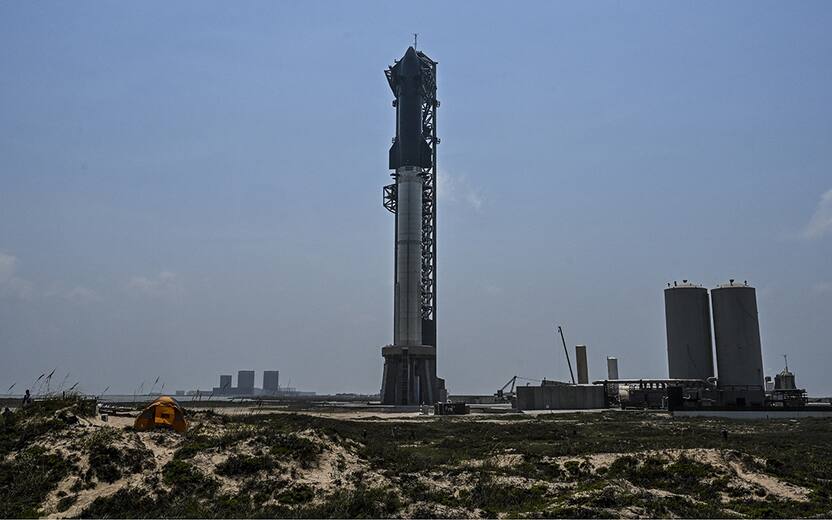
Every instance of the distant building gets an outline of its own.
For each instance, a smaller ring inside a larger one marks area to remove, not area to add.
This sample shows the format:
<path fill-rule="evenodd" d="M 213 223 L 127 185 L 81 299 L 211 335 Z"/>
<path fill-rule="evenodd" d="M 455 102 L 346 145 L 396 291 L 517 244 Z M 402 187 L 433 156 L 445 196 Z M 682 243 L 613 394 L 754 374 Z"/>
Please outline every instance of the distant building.
<path fill-rule="evenodd" d="M 238 371 L 238 384 L 236 387 L 232 385 L 232 375 L 224 374 L 220 375 L 219 386 L 212 388 L 212 394 L 216 396 L 229 396 L 242 395 L 251 396 L 257 393 L 254 387 L 254 371 L 246 370 Z"/>
<path fill-rule="evenodd" d="M 273 395 L 278 393 L 279 389 L 279 371 L 273 370 L 268 370 L 263 372 L 263 393 L 267 395 Z"/>
<path fill-rule="evenodd" d="M 212 394 L 218 396 L 229 395 L 233 395 L 236 390 L 232 385 L 232 375 L 220 375 L 219 386 L 212 389 Z"/>
<path fill-rule="evenodd" d="M 279 384 L 279 371 L 275 370 L 268 370 L 263 372 L 263 389 L 254 386 L 255 378 L 255 371 L 251 370 L 239 370 L 237 377 L 237 385 L 232 387 L 232 376 L 226 374 L 220 375 L 219 386 L 214 388 L 210 395 L 217 396 L 231 396 L 252 397 L 264 395 L 269 396 L 314 396 L 315 392 L 301 392 L 294 388 L 285 387 L 280 389 Z"/>
<path fill-rule="evenodd" d="M 237 389 L 237 393 L 245 395 L 246 394 L 254 394 L 254 386 L 255 372 L 252 370 L 238 370 Z"/>

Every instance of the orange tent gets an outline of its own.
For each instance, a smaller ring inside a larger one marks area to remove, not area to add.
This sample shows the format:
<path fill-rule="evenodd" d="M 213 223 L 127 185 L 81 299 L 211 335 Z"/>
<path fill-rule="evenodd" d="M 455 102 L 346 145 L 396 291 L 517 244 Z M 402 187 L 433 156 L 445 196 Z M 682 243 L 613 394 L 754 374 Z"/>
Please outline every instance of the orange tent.
<path fill-rule="evenodd" d="M 136 419 L 134 424 L 134 428 L 139 431 L 144 431 L 157 428 L 169 428 L 183 434 L 188 428 L 183 409 L 175 399 L 167 396 L 162 396 L 157 399 L 147 406 Z"/>

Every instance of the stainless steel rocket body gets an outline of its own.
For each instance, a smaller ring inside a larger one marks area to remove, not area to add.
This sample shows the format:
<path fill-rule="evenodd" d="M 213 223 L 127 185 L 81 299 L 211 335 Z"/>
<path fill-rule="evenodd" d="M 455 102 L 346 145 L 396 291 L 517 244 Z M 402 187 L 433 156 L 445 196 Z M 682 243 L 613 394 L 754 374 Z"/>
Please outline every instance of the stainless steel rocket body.
<path fill-rule="evenodd" d="M 395 289 L 394 326 L 394 344 L 400 346 L 411 346 L 422 345 L 421 292 L 422 201 L 423 187 L 423 179 L 420 168 L 409 166 L 397 168 L 397 216 L 396 271 L 397 285 Z"/>

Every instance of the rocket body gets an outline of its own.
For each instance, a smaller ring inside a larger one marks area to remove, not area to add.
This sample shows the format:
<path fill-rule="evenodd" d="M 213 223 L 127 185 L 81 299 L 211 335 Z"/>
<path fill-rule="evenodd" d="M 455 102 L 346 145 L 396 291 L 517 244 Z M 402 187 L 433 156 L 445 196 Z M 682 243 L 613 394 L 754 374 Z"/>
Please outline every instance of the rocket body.
<path fill-rule="evenodd" d="M 422 345 L 421 275 L 422 260 L 422 201 L 424 180 L 421 169 L 431 167 L 432 153 L 427 144 L 423 129 L 423 111 L 424 105 L 422 64 L 414 48 L 410 47 L 402 58 L 392 67 L 389 78 L 390 86 L 396 97 L 396 136 L 390 150 L 389 167 L 396 171 L 397 200 L 396 277 L 394 317 L 394 345 L 405 346 Z"/>
<path fill-rule="evenodd" d="M 397 168 L 397 217 L 396 272 L 397 287 L 395 291 L 394 324 L 394 344 L 401 346 L 422 345 L 421 308 L 422 208 L 423 180 L 420 169 L 412 166 Z"/>

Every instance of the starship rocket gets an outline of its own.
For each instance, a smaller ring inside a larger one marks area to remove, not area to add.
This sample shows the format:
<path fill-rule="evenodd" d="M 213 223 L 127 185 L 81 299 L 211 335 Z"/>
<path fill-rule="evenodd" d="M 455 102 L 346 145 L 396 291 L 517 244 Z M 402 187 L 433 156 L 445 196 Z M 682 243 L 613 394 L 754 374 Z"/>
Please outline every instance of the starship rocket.
<path fill-rule="evenodd" d="M 396 183 L 385 188 L 387 207 L 396 214 L 393 344 L 382 348 L 382 353 L 385 361 L 381 397 L 383 404 L 412 405 L 431 404 L 444 398 L 444 381 L 436 377 L 435 310 L 435 231 L 435 189 L 434 146 L 439 141 L 435 137 L 435 110 L 438 104 L 435 100 L 435 62 L 411 46 L 402 58 L 386 71 L 387 79 L 395 97 L 396 119 L 396 134 L 389 152 L 389 165 Z"/>

